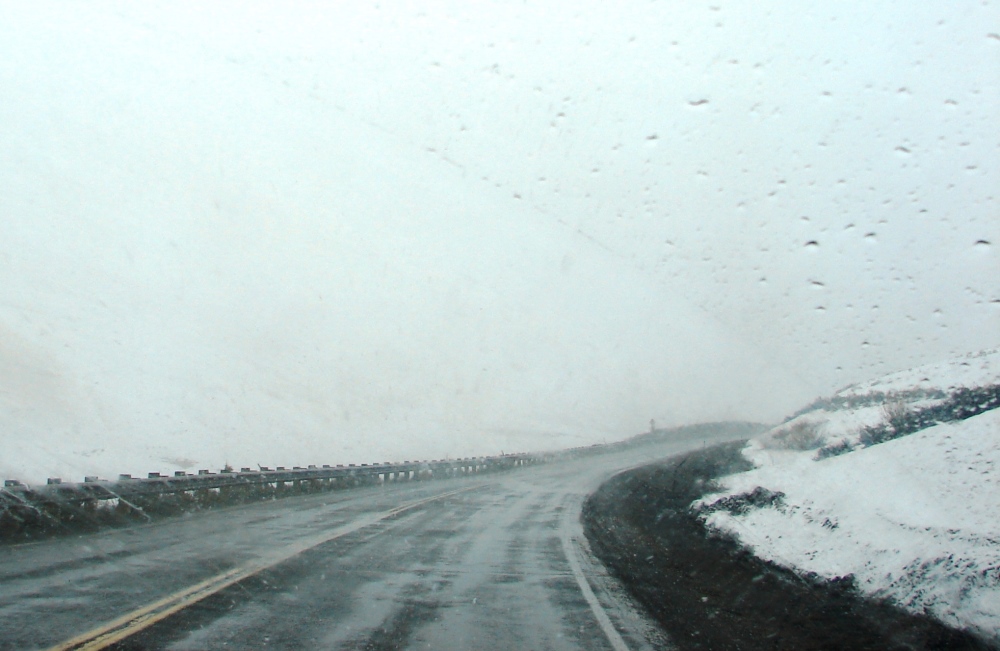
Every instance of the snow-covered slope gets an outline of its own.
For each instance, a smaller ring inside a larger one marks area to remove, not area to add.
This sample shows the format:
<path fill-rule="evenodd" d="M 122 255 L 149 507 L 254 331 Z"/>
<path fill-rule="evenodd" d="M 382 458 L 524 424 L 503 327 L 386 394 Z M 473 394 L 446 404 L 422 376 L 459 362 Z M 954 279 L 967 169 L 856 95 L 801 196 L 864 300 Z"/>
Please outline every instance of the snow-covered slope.
<path fill-rule="evenodd" d="M 893 411 L 912 412 L 946 404 L 958 392 L 990 386 L 1000 382 L 1000 351 L 992 349 L 937 364 L 931 364 L 893 373 L 872 381 L 849 385 L 828 398 L 818 399 L 782 424 L 759 437 L 754 445 L 761 449 L 796 449 L 800 450 L 825 449 L 858 446 L 866 428 L 877 427 L 891 417 Z"/>
<path fill-rule="evenodd" d="M 709 526 L 733 535 L 760 557 L 803 573 L 830 579 L 852 575 L 857 588 L 873 597 L 887 599 L 913 612 L 926 612 L 952 626 L 971 629 L 992 639 L 1000 639 L 1000 451 L 1000 410 L 993 408 L 966 419 L 938 424 L 882 443 L 865 445 L 864 428 L 876 426 L 890 412 L 903 413 L 947 402 L 949 397 L 1000 383 L 1000 351 L 992 350 L 941 364 L 916 368 L 848 388 L 749 443 L 744 453 L 757 468 L 723 479 L 724 492 L 703 499 L 697 504 Z M 844 440 L 853 442 L 834 456 L 817 455 L 817 450 Z"/>

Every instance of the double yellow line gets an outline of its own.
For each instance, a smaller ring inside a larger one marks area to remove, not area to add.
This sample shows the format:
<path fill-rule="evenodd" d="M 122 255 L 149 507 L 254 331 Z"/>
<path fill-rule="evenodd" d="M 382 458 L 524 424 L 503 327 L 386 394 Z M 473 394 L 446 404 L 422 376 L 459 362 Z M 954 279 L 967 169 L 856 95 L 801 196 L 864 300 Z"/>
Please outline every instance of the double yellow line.
<path fill-rule="evenodd" d="M 85 633 L 52 647 L 48 651 L 97 651 L 126 638 L 221 590 L 289 559 L 309 549 L 350 534 L 428 503 L 481 487 L 475 486 L 448 492 L 401 505 L 383 513 L 366 516 L 335 530 L 312 537 L 283 548 L 247 565 L 229 570 L 186 588 Z"/>

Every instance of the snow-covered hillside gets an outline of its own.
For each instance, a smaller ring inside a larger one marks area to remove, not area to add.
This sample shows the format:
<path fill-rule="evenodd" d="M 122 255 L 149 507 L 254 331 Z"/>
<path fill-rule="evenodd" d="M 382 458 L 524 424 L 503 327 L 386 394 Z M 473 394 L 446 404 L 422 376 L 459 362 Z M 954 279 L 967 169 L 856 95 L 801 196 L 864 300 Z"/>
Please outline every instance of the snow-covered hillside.
<path fill-rule="evenodd" d="M 845 389 L 750 442 L 744 452 L 757 468 L 723 479 L 724 492 L 708 496 L 697 504 L 709 526 L 735 536 L 758 556 L 799 572 L 829 579 L 852 576 L 856 588 L 873 597 L 886 599 L 911 611 L 930 614 L 951 626 L 971 629 L 990 638 L 1000 639 L 1000 472 L 1000 411 L 995 404 L 996 385 L 1000 384 L 1000 350 L 994 349 L 941 364 L 916 368 Z M 992 394 L 995 399 L 977 402 L 974 416 L 926 427 L 910 434 L 900 431 L 879 444 L 871 440 L 870 432 L 892 430 L 892 421 L 901 422 L 905 415 L 954 403 L 956 396 Z"/>

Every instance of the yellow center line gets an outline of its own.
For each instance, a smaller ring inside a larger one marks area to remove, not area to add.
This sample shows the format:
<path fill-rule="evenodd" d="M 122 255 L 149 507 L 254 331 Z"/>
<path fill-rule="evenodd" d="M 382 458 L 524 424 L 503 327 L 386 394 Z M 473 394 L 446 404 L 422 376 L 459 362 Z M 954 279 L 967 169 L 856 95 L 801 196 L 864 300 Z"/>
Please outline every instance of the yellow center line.
<path fill-rule="evenodd" d="M 307 550 L 357 531 L 428 503 L 478 488 L 474 486 L 448 492 L 401 505 L 380 514 L 375 514 L 359 519 L 334 531 L 318 535 L 285 547 L 254 562 L 222 573 L 181 590 L 85 633 L 50 648 L 49 651 L 97 651 L 126 638 L 221 590 L 289 559 Z"/>

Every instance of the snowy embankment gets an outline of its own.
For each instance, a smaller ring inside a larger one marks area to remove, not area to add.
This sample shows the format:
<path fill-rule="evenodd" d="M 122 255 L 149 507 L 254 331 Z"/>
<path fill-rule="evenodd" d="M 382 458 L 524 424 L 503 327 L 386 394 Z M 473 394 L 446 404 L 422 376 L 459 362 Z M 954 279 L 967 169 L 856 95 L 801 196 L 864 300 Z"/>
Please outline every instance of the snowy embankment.
<path fill-rule="evenodd" d="M 917 613 L 926 613 L 948 624 L 1000 641 L 1000 465 L 1000 409 L 996 409 L 1000 373 L 1000 350 L 992 350 L 944 364 L 917 368 L 844 389 L 828 399 L 818 401 L 788 421 L 749 442 L 743 452 L 756 469 L 722 479 L 723 490 L 695 503 L 709 527 L 735 537 L 756 555 L 802 574 L 830 580 L 848 576 L 860 592 Z"/>

